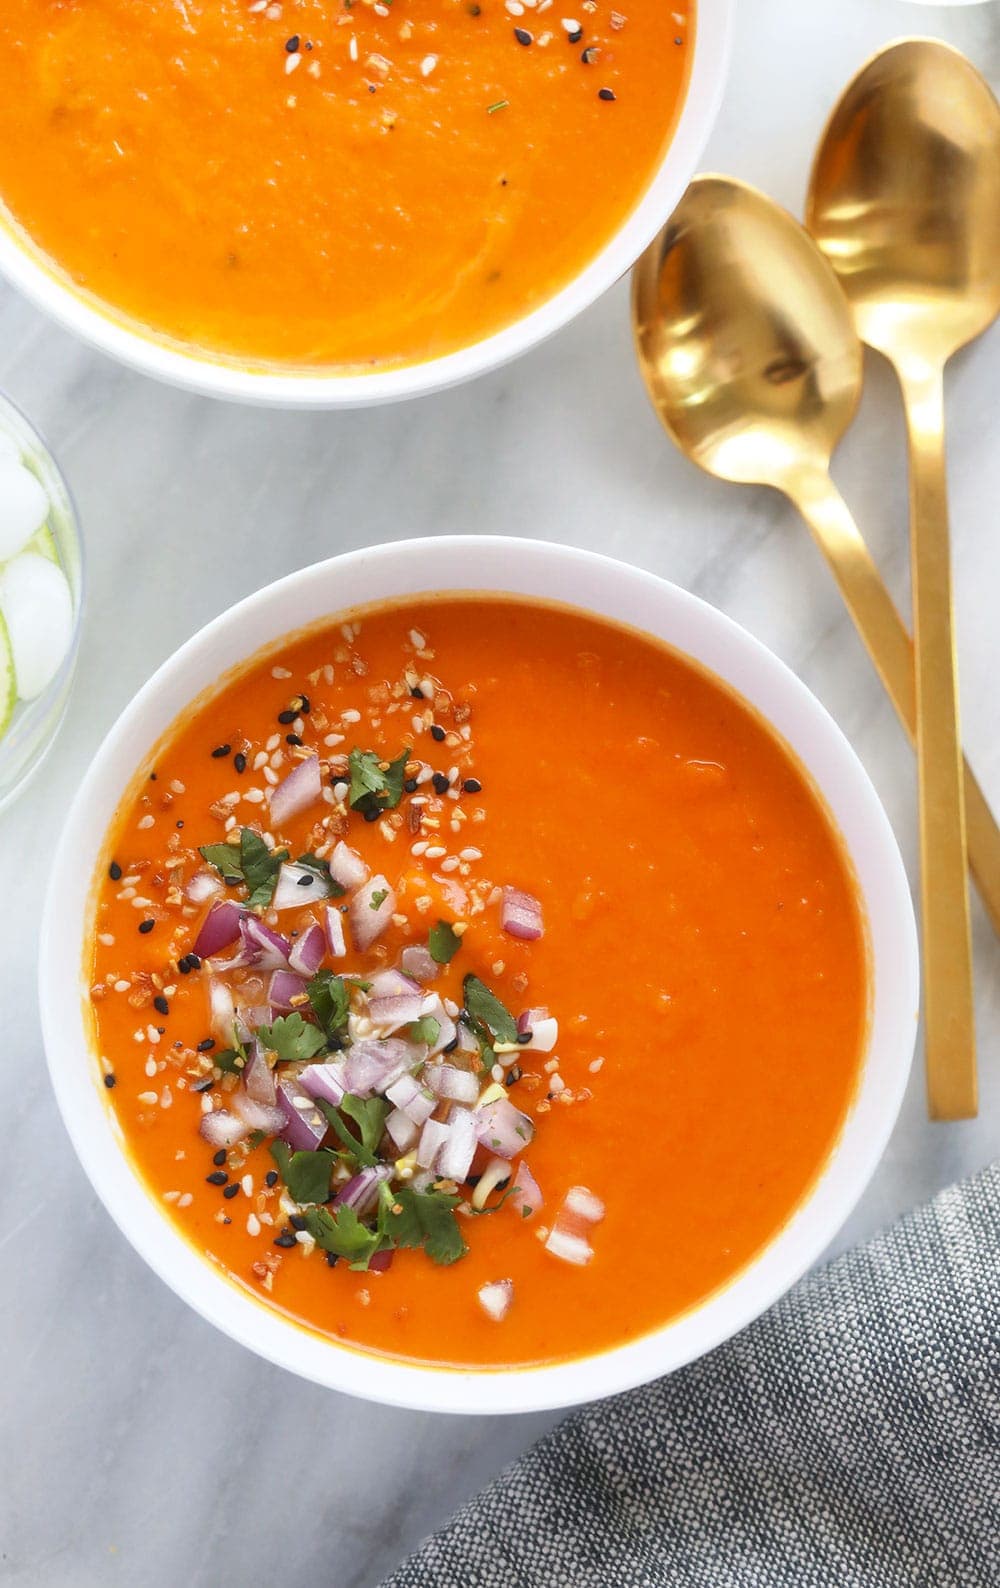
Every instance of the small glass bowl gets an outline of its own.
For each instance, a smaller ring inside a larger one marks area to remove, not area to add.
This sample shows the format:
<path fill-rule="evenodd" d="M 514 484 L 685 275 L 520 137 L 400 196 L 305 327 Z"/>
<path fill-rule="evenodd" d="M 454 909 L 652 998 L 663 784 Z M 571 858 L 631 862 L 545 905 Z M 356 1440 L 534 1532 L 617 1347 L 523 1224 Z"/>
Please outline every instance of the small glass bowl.
<path fill-rule="evenodd" d="M 22 462 L 36 475 L 48 495 L 50 506 L 46 524 L 52 535 L 58 562 L 70 586 L 73 610 L 73 626 L 69 646 L 53 678 L 39 696 L 27 702 L 18 702 L 5 734 L 0 739 L 0 810 L 12 799 L 41 763 L 53 743 L 66 710 L 77 660 L 84 598 L 84 563 L 83 546 L 76 512 L 68 487 L 43 438 L 10 399 L 0 392 L 0 434 L 10 437 L 20 450 Z"/>

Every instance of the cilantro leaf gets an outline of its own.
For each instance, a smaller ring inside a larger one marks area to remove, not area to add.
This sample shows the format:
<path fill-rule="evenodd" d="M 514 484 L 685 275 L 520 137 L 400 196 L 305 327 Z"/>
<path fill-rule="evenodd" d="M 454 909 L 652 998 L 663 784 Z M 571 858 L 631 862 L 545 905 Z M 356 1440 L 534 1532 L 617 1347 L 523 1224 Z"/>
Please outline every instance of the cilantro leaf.
<path fill-rule="evenodd" d="M 512 1015 L 483 982 L 472 973 L 464 978 L 463 987 L 465 1007 L 473 1023 L 482 1025 L 498 1042 L 515 1043 L 517 1039 L 517 1025 Z"/>
<path fill-rule="evenodd" d="M 217 843 L 199 847 L 199 852 L 206 861 L 215 868 L 224 879 L 234 877 L 243 880 L 243 875 L 239 844 Z"/>
<path fill-rule="evenodd" d="M 314 1025 L 307 1023 L 298 1011 L 278 1017 L 270 1027 L 263 1026 L 258 1029 L 258 1036 L 264 1047 L 276 1053 L 280 1061 L 300 1061 L 312 1058 L 327 1048 L 327 1040 L 323 1033 Z"/>
<path fill-rule="evenodd" d="M 342 1205 L 332 1212 L 324 1207 L 315 1207 L 306 1211 L 303 1215 L 307 1229 L 322 1249 L 348 1260 L 352 1269 L 366 1270 L 370 1259 L 381 1246 L 381 1235 L 365 1227 L 352 1208 Z"/>
<path fill-rule="evenodd" d="M 295 864 L 312 871 L 325 883 L 330 897 L 341 897 L 346 891 L 343 886 L 334 879 L 328 863 L 311 852 L 306 852 L 298 857 Z"/>
<path fill-rule="evenodd" d="M 324 1150 L 318 1151 L 304 1150 L 292 1152 L 282 1139 L 278 1138 L 270 1144 L 270 1152 L 278 1166 L 289 1194 L 299 1204 L 319 1204 L 324 1202 L 330 1194 L 331 1175 L 336 1159 L 334 1153 Z"/>
<path fill-rule="evenodd" d="M 232 1048 L 216 1051 L 211 1055 L 213 1063 L 224 1073 L 240 1073 L 246 1064 L 246 1053 L 241 1049 Z"/>
<path fill-rule="evenodd" d="M 348 1021 L 350 991 L 348 983 L 341 977 L 328 970 L 322 970 L 307 983 L 305 991 L 317 1020 L 331 1042 L 339 1041 Z"/>
<path fill-rule="evenodd" d="M 460 1198 L 432 1190 L 417 1191 L 410 1187 L 398 1187 L 385 1195 L 379 1222 L 385 1236 L 396 1247 L 422 1248 L 435 1263 L 449 1265 L 465 1255 L 468 1249 L 462 1237 L 454 1212 Z"/>
<path fill-rule="evenodd" d="M 428 934 L 428 950 L 437 964 L 448 965 L 461 945 L 461 939 L 455 932 L 451 924 L 440 919 Z"/>
<path fill-rule="evenodd" d="M 351 751 L 348 758 L 350 777 L 349 799 L 350 807 L 363 813 L 388 810 L 397 807 L 402 797 L 406 765 L 413 751 L 408 745 L 395 760 L 382 769 L 381 758 L 377 753 L 356 748 Z"/>
<path fill-rule="evenodd" d="M 248 890 L 247 904 L 251 909 L 264 908 L 271 902 L 281 863 L 289 858 L 286 850 L 271 852 L 259 834 L 248 828 L 242 828 L 239 843 L 224 843 L 202 846 L 199 851 L 207 862 L 213 866 L 226 881 L 234 879 L 245 883 Z"/>
<path fill-rule="evenodd" d="M 381 889 L 373 891 L 370 898 L 369 907 L 373 910 L 378 910 L 388 896 L 388 889 Z"/>
<path fill-rule="evenodd" d="M 408 1034 L 409 1040 L 415 1043 L 424 1043 L 430 1048 L 436 1043 L 440 1035 L 440 1022 L 431 1015 L 424 1015 L 410 1025 Z"/>
<path fill-rule="evenodd" d="M 364 1099 L 346 1093 L 338 1108 L 320 1097 L 314 1100 L 345 1147 L 361 1167 L 374 1167 L 378 1161 L 374 1150 L 382 1136 L 389 1106 L 383 1098 Z M 360 1128 L 360 1137 L 352 1133 L 342 1115 L 346 1114 Z"/>

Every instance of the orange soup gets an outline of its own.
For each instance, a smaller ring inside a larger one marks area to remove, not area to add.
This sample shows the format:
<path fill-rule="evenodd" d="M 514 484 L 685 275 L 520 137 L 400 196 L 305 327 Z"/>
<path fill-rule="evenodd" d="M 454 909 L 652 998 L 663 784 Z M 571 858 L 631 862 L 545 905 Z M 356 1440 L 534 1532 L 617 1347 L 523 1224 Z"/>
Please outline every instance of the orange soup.
<path fill-rule="evenodd" d="M 312 1330 L 359 1348 L 415 1361 L 479 1367 L 552 1362 L 605 1350 L 663 1325 L 733 1278 L 780 1228 L 810 1188 L 838 1136 L 858 1078 L 867 1014 L 867 951 L 860 902 L 837 832 L 802 770 L 770 730 L 721 683 L 654 641 L 576 611 L 503 598 L 443 597 L 371 612 L 290 639 L 222 683 L 171 730 L 124 800 L 101 863 L 89 973 L 95 1038 L 106 1087 L 138 1175 L 185 1237 L 236 1283 Z"/>
<path fill-rule="evenodd" d="M 5 0 L 0 10 L 0 198 L 31 238 L 77 286 L 120 313 L 174 340 L 244 361 L 359 369 L 420 361 L 467 345 L 520 318 L 562 288 L 608 241 L 646 188 L 669 140 L 682 100 L 693 36 L 693 0 L 586 0 L 561 7 L 548 0 L 54 0 Z"/>

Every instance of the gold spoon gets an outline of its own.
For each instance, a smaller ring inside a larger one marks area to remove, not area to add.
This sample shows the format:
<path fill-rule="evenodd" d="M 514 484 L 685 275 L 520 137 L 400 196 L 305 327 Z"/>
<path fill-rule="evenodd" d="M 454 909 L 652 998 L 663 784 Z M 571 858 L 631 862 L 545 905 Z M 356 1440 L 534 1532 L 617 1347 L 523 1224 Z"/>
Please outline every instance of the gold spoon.
<path fill-rule="evenodd" d="M 912 739 L 916 723 L 912 643 L 868 550 L 828 473 L 830 458 L 854 414 L 862 383 L 862 352 L 847 303 L 828 264 L 802 227 L 783 209 L 755 189 L 729 178 L 706 176 L 694 180 L 667 226 L 637 263 L 633 277 L 633 326 L 641 374 L 661 421 L 680 449 L 709 473 L 730 481 L 769 485 L 787 494 L 806 518 L 901 719 Z M 1000 933 L 1000 832 L 971 770 L 965 769 L 970 853 L 978 883 L 995 929 Z"/>
<path fill-rule="evenodd" d="M 954 647 L 944 441 L 943 370 L 949 356 L 986 330 L 1000 310 L 1000 107 L 983 78 L 959 52 L 936 40 L 907 38 L 878 53 L 851 82 L 831 116 L 817 153 L 807 203 L 807 223 L 847 292 L 861 339 L 887 356 L 898 374 L 906 412 L 910 460 L 910 520 L 918 728 L 926 1030 L 930 1108 L 939 1117 L 964 1117 L 975 1112 L 975 1055 L 956 661 Z"/>

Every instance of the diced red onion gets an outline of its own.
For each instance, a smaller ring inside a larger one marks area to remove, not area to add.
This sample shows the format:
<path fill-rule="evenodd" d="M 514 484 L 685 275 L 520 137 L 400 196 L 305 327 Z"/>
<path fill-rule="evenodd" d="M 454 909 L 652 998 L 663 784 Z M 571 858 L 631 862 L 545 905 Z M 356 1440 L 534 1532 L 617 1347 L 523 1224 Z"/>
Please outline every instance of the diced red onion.
<path fill-rule="evenodd" d="M 510 936 L 518 940 L 531 941 L 542 938 L 544 930 L 541 904 L 534 896 L 510 886 L 504 886 L 501 907 L 501 927 Z"/>
<path fill-rule="evenodd" d="M 422 998 L 423 994 L 419 984 L 396 968 L 387 968 L 376 971 L 366 978 L 369 986 L 369 995 L 370 1000 L 407 995 L 417 995 Z"/>
<path fill-rule="evenodd" d="M 511 1174 L 511 1165 L 508 1160 L 498 1157 L 490 1157 L 480 1174 L 471 1199 L 473 1207 L 480 1209 L 486 1205 L 492 1192 L 509 1181 Z"/>
<path fill-rule="evenodd" d="M 367 1012 L 373 1024 L 386 1030 L 392 1032 L 412 1023 L 420 1017 L 422 1002 L 422 998 L 419 992 L 414 994 L 373 998 L 369 1000 Z"/>
<path fill-rule="evenodd" d="M 515 1107 L 508 1099 L 500 1098 L 486 1105 L 476 1113 L 476 1127 L 479 1140 L 498 1156 L 510 1159 L 523 1150 L 533 1139 L 534 1127 L 530 1118 Z"/>
<path fill-rule="evenodd" d="M 441 1098 L 465 1104 L 476 1104 L 481 1089 L 479 1078 L 471 1072 L 447 1063 L 426 1064 L 422 1074 L 422 1081 Z"/>
<path fill-rule="evenodd" d="M 242 1080 L 247 1094 L 254 1102 L 271 1107 L 276 1107 L 276 1091 L 273 1073 L 259 1044 L 254 1041 L 243 1071 Z"/>
<path fill-rule="evenodd" d="M 226 1109 L 219 1109 L 213 1112 L 202 1116 L 199 1125 L 199 1135 L 215 1148 L 228 1148 L 243 1140 L 249 1133 L 250 1127 Z"/>
<path fill-rule="evenodd" d="M 203 922 L 195 941 L 192 952 L 202 959 L 212 957 L 240 938 L 240 925 L 244 911 L 230 899 L 214 904 Z"/>
<path fill-rule="evenodd" d="M 368 1272 L 385 1272 L 391 1267 L 395 1251 L 389 1248 L 375 1253 L 368 1261 Z"/>
<path fill-rule="evenodd" d="M 522 1044 L 527 1048 L 542 1052 L 551 1052 L 558 1041 L 559 1029 L 557 1020 L 553 1017 L 547 1016 L 541 1018 L 537 1018 L 529 1028 L 530 1042 Z"/>
<path fill-rule="evenodd" d="M 430 1170 L 435 1168 L 438 1155 L 449 1136 L 449 1126 L 443 1122 L 432 1119 L 428 1119 L 423 1126 L 416 1153 L 417 1163 L 423 1168 Z"/>
<path fill-rule="evenodd" d="M 574 1186 L 567 1193 L 560 1210 L 559 1219 L 565 1214 L 578 1218 L 589 1224 L 599 1223 L 605 1216 L 605 1206 L 602 1200 L 587 1188 L 582 1186 Z"/>
<path fill-rule="evenodd" d="M 429 949 L 422 945 L 410 945 L 403 949 L 400 959 L 400 969 L 409 977 L 422 985 L 435 980 L 441 968 L 430 954 Z"/>
<path fill-rule="evenodd" d="M 367 1097 L 374 1091 L 381 1092 L 398 1079 L 420 1058 L 413 1046 L 398 1038 L 388 1038 L 383 1040 L 365 1039 L 354 1043 L 347 1051 L 344 1063 L 344 1076 L 347 1089 L 354 1095 Z"/>
<path fill-rule="evenodd" d="M 187 883 L 184 890 L 186 898 L 193 904 L 201 904 L 223 891 L 224 885 L 220 877 L 213 873 L 203 870 L 194 874 Z"/>
<path fill-rule="evenodd" d="M 393 1171 L 387 1164 L 363 1169 L 343 1186 L 334 1198 L 334 1206 L 349 1206 L 361 1219 L 373 1211 L 378 1201 L 379 1187 L 391 1177 Z"/>
<path fill-rule="evenodd" d="M 481 1306 L 488 1316 L 496 1322 L 502 1322 L 509 1311 L 513 1300 L 514 1290 L 513 1283 L 510 1278 L 481 1285 L 477 1293 L 477 1298 Z"/>
<path fill-rule="evenodd" d="M 440 1174 L 459 1183 L 464 1181 L 469 1172 L 478 1143 L 475 1118 L 470 1110 L 457 1106 L 451 1109 L 448 1122 L 448 1136 L 438 1153 L 436 1166 Z"/>
<path fill-rule="evenodd" d="M 245 963 L 255 965 L 261 970 L 287 968 L 290 945 L 288 940 L 257 917 L 248 913 L 243 916 L 240 923 L 240 932 L 243 939 L 246 956 Z M 236 961 L 230 961 L 227 968 L 233 968 Z"/>
<path fill-rule="evenodd" d="M 271 788 L 269 802 L 271 827 L 276 831 L 282 829 L 284 824 L 320 800 L 322 796 L 322 780 L 318 755 L 314 754 L 297 762 L 292 771 L 279 783 Z"/>
<path fill-rule="evenodd" d="M 326 905 L 325 916 L 326 936 L 330 954 L 332 958 L 344 958 L 347 952 L 343 924 L 343 918 L 339 909 L 332 905 Z"/>
<path fill-rule="evenodd" d="M 328 1129 L 328 1123 L 310 1095 L 292 1077 L 280 1082 L 277 1089 L 277 1103 L 284 1116 L 284 1124 L 278 1133 L 294 1150 L 315 1150 L 321 1145 Z"/>
<path fill-rule="evenodd" d="M 326 950 L 326 936 L 322 927 L 315 924 L 308 927 L 292 944 L 289 954 L 289 965 L 292 970 L 308 978 L 314 976 L 321 966 Z"/>
<path fill-rule="evenodd" d="M 228 1047 L 233 1043 L 236 1020 L 236 1012 L 232 991 L 226 983 L 212 976 L 208 983 L 210 1014 L 210 1028 L 214 1036 Z"/>
<path fill-rule="evenodd" d="M 424 1123 L 434 1111 L 438 1102 L 437 1097 L 411 1075 L 407 1074 L 388 1086 L 385 1092 L 386 1097 L 410 1119 L 418 1126 Z"/>
<path fill-rule="evenodd" d="M 368 866 L 357 852 L 349 846 L 341 839 L 336 845 L 328 861 L 332 877 L 343 889 L 352 890 L 366 882 L 370 874 Z"/>
<path fill-rule="evenodd" d="M 249 1042 L 260 1027 L 270 1025 L 273 1021 L 274 1015 L 270 1004 L 240 1006 L 236 1012 L 235 1030 L 237 1038 L 244 1043 Z"/>
<path fill-rule="evenodd" d="M 279 969 L 272 973 L 268 989 L 269 1003 L 278 1010 L 288 1010 L 299 1006 L 305 994 L 305 980 L 289 970 Z"/>
<path fill-rule="evenodd" d="M 468 1025 L 463 1020 L 459 1020 L 456 1025 L 457 1051 L 467 1053 L 479 1053 L 479 1044 L 474 1034 Z"/>
<path fill-rule="evenodd" d="M 344 1083 L 344 1067 L 342 1061 L 337 1060 L 327 1063 L 319 1063 L 311 1065 L 299 1073 L 298 1080 L 301 1087 L 313 1098 L 321 1098 L 338 1107 L 347 1089 Z"/>
<path fill-rule="evenodd" d="M 433 1057 L 451 1045 L 458 1035 L 457 1026 L 448 1014 L 440 997 L 436 994 L 425 994 L 420 1009 L 421 1016 L 428 1016 L 436 1021 L 438 1028 L 437 1038 L 428 1046 L 428 1056 Z"/>
<path fill-rule="evenodd" d="M 278 911 L 301 907 L 330 897 L 331 889 L 328 879 L 313 868 L 286 861 L 281 866 L 270 906 Z"/>
<path fill-rule="evenodd" d="M 593 1250 L 588 1241 L 581 1236 L 571 1232 L 557 1222 L 550 1232 L 545 1244 L 546 1249 L 555 1256 L 567 1262 L 581 1266 L 589 1262 L 593 1255 Z"/>
<path fill-rule="evenodd" d="M 386 1130 L 398 1152 L 402 1155 L 410 1151 L 415 1144 L 420 1134 L 420 1126 L 411 1119 L 401 1108 L 394 1107 L 386 1118 Z"/>
<path fill-rule="evenodd" d="M 359 951 L 365 951 L 382 935 L 389 923 L 396 907 L 396 894 L 383 875 L 378 874 L 362 885 L 350 900 L 349 918 L 354 946 Z M 376 895 L 382 895 L 380 903 L 373 902 Z"/>
<path fill-rule="evenodd" d="M 530 1033 L 537 1021 L 549 1018 L 549 1009 L 544 1006 L 537 1006 L 524 1011 L 517 1018 L 517 1030 L 519 1035 Z"/>
<path fill-rule="evenodd" d="M 518 1167 L 510 1197 L 511 1204 L 525 1219 L 531 1216 L 543 1206 L 543 1195 L 529 1167 L 522 1160 Z"/>
<path fill-rule="evenodd" d="M 285 1115 L 283 1109 L 276 1105 L 271 1106 L 255 1101 L 241 1086 L 231 1096 L 234 1110 L 251 1130 L 260 1130 L 270 1135 L 283 1133 L 285 1122 Z"/>

